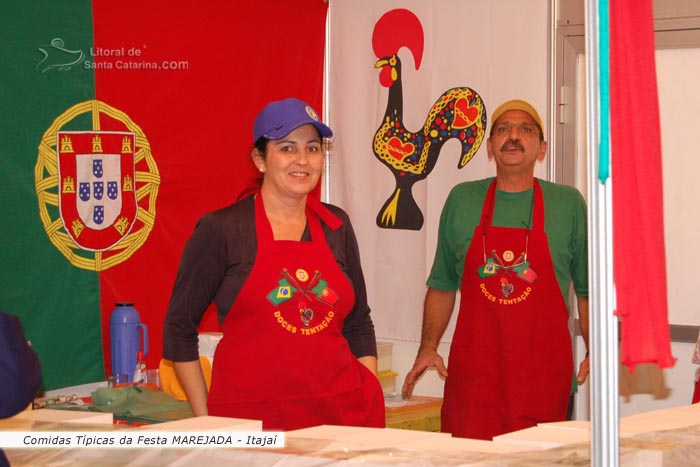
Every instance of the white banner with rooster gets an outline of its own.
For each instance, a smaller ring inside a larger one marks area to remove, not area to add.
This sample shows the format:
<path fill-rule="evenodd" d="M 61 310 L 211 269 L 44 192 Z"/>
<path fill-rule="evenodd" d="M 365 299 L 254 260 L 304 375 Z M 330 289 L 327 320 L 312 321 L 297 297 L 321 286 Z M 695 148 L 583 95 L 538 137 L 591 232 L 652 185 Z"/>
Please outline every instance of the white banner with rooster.
<path fill-rule="evenodd" d="M 502 102 L 513 97 L 529 100 L 546 116 L 548 88 L 548 3 L 540 0 L 501 0 L 489 2 L 481 0 L 331 0 L 329 45 L 327 115 L 335 134 L 329 172 L 329 201 L 348 211 L 358 238 L 369 297 L 378 338 L 412 341 L 419 341 L 426 280 L 432 265 L 441 208 L 451 188 L 459 182 L 495 176 L 495 167 L 486 156 L 486 115 Z M 456 314 L 442 340 L 450 342 Z M 540 164 L 535 175 L 545 178 L 547 169 Z"/>

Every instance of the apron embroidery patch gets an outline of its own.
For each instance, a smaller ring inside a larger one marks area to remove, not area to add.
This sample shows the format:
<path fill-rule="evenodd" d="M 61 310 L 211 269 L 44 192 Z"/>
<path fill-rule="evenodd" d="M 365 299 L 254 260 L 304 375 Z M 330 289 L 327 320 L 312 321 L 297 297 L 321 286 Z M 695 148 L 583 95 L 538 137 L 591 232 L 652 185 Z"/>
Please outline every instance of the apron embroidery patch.
<path fill-rule="evenodd" d="M 298 268 L 292 276 L 288 268 L 282 268 L 281 276 L 278 280 L 278 285 L 267 294 L 267 298 L 273 305 L 278 306 L 292 299 L 297 298 L 298 321 L 296 326 L 291 317 L 285 318 L 280 310 L 276 310 L 274 314 L 275 318 L 280 325 L 288 331 L 295 334 L 298 332 L 303 335 L 312 335 L 325 329 L 333 319 L 335 313 L 331 309 L 321 321 L 314 324 L 315 313 L 312 304 L 316 301 L 332 307 L 336 305 L 340 299 L 337 293 L 329 287 L 327 282 L 321 278 L 322 274 L 317 269 L 311 277 L 306 270 Z"/>
<path fill-rule="evenodd" d="M 512 281 L 513 278 L 517 278 L 529 285 L 533 283 L 538 277 L 527 260 L 524 252 L 514 261 L 509 266 L 505 263 L 513 260 L 514 255 L 511 250 L 506 250 L 503 255 L 503 260 L 494 249 L 492 250 L 490 256 L 486 258 L 485 263 L 478 269 L 477 273 L 483 280 L 492 277 L 500 277 L 498 284 L 500 288 L 499 292 L 502 299 L 489 292 L 486 282 L 481 284 L 481 290 L 485 297 L 490 301 L 505 305 L 515 304 L 526 300 L 532 289 L 528 286 L 518 295 L 512 298 L 510 297 L 515 291 L 516 286 Z"/>

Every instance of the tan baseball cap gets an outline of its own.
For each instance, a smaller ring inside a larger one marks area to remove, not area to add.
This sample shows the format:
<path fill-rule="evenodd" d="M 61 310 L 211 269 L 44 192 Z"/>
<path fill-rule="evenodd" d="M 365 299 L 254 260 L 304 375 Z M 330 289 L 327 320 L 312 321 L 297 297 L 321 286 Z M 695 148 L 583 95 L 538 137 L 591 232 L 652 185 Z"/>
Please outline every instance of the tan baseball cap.
<path fill-rule="evenodd" d="M 539 126 L 544 138 L 544 124 L 538 112 L 529 102 L 518 99 L 512 99 L 514 100 L 509 100 L 503 103 L 492 113 L 491 123 L 492 127 L 493 125 L 501 115 L 510 110 L 520 110 L 529 114 Z"/>

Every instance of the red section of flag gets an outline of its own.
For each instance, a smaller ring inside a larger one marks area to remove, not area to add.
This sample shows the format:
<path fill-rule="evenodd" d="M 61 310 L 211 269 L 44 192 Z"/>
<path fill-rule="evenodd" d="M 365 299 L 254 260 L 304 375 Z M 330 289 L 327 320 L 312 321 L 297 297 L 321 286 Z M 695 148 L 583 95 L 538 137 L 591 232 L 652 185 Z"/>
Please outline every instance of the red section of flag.
<path fill-rule="evenodd" d="M 156 368 L 161 356 L 163 321 L 184 244 L 201 215 L 234 202 L 255 171 L 248 155 L 252 144 L 253 119 L 267 102 L 293 96 L 305 100 L 320 112 L 322 107 L 323 61 L 327 5 L 319 0 L 266 0 L 250 2 L 219 0 L 203 2 L 151 0 L 147 2 L 127 0 L 118 2 L 93 2 L 95 46 L 90 60 L 95 62 L 96 98 L 124 112 L 142 129 L 148 140 L 160 177 L 154 226 L 147 241 L 127 261 L 100 273 L 105 365 L 109 373 L 109 316 L 117 301 L 133 301 L 149 331 L 148 366 Z M 215 313 L 209 311 L 202 330 L 217 330 Z"/>
<path fill-rule="evenodd" d="M 663 368 L 673 366 L 676 360 L 671 356 L 668 317 L 663 212 L 663 193 L 659 113 L 655 67 L 655 53 L 652 0 L 610 0 L 610 72 L 612 167 L 613 186 L 614 276 L 617 295 L 617 313 L 622 321 L 622 362 L 633 370 L 636 364 L 652 362 Z"/>

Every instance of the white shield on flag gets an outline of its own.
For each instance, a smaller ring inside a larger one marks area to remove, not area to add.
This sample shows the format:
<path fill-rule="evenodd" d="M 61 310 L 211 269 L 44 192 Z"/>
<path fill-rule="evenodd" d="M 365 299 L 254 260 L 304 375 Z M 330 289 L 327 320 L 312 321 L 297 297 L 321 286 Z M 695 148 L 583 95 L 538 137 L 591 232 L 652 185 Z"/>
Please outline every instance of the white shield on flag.
<path fill-rule="evenodd" d="M 59 171 L 59 207 L 62 221 L 67 232 L 74 242 L 83 249 L 93 251 L 102 251 L 110 249 L 121 241 L 130 231 L 134 224 L 138 210 L 136 197 L 134 153 L 135 149 L 135 134 L 130 132 L 108 131 L 59 131 L 57 135 L 57 148 Z"/>

